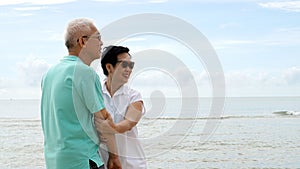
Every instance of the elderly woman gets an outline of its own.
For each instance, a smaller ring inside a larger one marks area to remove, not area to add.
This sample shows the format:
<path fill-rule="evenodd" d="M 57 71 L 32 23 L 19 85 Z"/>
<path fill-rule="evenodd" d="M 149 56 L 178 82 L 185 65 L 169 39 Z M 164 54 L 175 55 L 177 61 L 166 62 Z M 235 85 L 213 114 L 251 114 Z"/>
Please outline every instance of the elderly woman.
<path fill-rule="evenodd" d="M 98 121 L 101 125 L 102 131 L 106 129 L 107 133 L 117 133 L 115 134 L 118 151 L 119 157 L 123 169 L 146 169 L 146 162 L 144 152 L 138 137 L 138 133 L 136 125 L 144 113 L 144 108 L 142 99 L 140 93 L 126 85 L 131 74 L 134 64 L 131 60 L 131 56 L 128 48 L 120 46 L 110 46 L 104 49 L 101 61 L 101 65 L 104 73 L 107 77 L 102 86 L 102 90 L 106 109 L 110 114 L 115 124 L 115 128 L 111 128 L 108 121 L 107 123 Z M 104 162 L 107 162 L 108 153 L 104 143 L 100 148 L 100 152 Z"/>

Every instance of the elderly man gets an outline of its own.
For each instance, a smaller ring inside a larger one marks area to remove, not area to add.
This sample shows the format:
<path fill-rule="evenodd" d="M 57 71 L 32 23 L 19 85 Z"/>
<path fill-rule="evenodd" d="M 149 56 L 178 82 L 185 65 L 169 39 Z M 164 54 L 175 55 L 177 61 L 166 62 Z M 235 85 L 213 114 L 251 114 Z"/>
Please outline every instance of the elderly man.
<path fill-rule="evenodd" d="M 109 114 L 104 107 L 103 98 L 101 92 L 101 86 L 99 78 L 95 71 L 89 66 L 91 62 L 100 57 L 102 43 L 100 34 L 93 22 L 88 19 L 83 18 L 73 20 L 68 24 L 65 37 L 65 44 L 70 55 L 64 57 L 59 63 L 48 70 L 42 80 L 41 118 L 44 136 L 44 149 L 46 165 L 48 169 L 85 169 L 104 168 L 102 160 L 98 153 L 99 143 L 98 134 L 94 125 L 94 118 L 100 118 L 109 122 L 113 129 L 115 126 Z M 112 152 L 116 152 L 114 136 L 110 138 L 112 139 L 107 142 L 111 153 L 109 158 L 108 168 L 121 168 L 120 162 L 117 154 Z"/>

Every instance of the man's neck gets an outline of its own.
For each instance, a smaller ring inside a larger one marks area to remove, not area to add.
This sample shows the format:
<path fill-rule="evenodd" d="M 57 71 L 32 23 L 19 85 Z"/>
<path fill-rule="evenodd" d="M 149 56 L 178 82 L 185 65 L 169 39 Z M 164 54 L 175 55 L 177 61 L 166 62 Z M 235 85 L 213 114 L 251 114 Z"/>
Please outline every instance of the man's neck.
<path fill-rule="evenodd" d="M 79 52 L 69 51 L 69 55 L 75 56 L 79 58 L 80 58 L 81 61 L 85 64 L 89 66 L 90 66 L 90 65 L 92 61 L 91 62 L 88 58 L 87 60 L 88 57 L 83 56 L 85 55 L 79 54 L 77 53 Z"/>

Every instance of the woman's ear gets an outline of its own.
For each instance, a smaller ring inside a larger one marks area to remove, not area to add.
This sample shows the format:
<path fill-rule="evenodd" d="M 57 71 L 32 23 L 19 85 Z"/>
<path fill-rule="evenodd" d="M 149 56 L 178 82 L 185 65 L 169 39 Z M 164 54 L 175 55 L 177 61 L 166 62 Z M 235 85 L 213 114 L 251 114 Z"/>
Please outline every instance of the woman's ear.
<path fill-rule="evenodd" d="M 112 73 L 113 69 L 113 68 L 112 64 L 108 64 L 110 63 L 106 64 L 106 69 L 108 73 Z"/>

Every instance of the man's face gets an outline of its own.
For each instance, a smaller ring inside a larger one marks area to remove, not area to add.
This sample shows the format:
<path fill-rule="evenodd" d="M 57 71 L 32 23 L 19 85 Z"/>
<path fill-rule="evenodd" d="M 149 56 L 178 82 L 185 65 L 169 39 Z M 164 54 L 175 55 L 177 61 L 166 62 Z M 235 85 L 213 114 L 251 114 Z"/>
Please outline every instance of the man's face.
<path fill-rule="evenodd" d="M 86 41 L 85 39 L 86 45 L 86 50 L 88 57 L 92 60 L 99 59 L 101 55 L 101 48 L 103 44 L 102 39 L 101 41 L 101 36 L 98 30 L 94 27 L 93 26 L 91 33 L 92 34 L 86 35 Z"/>

